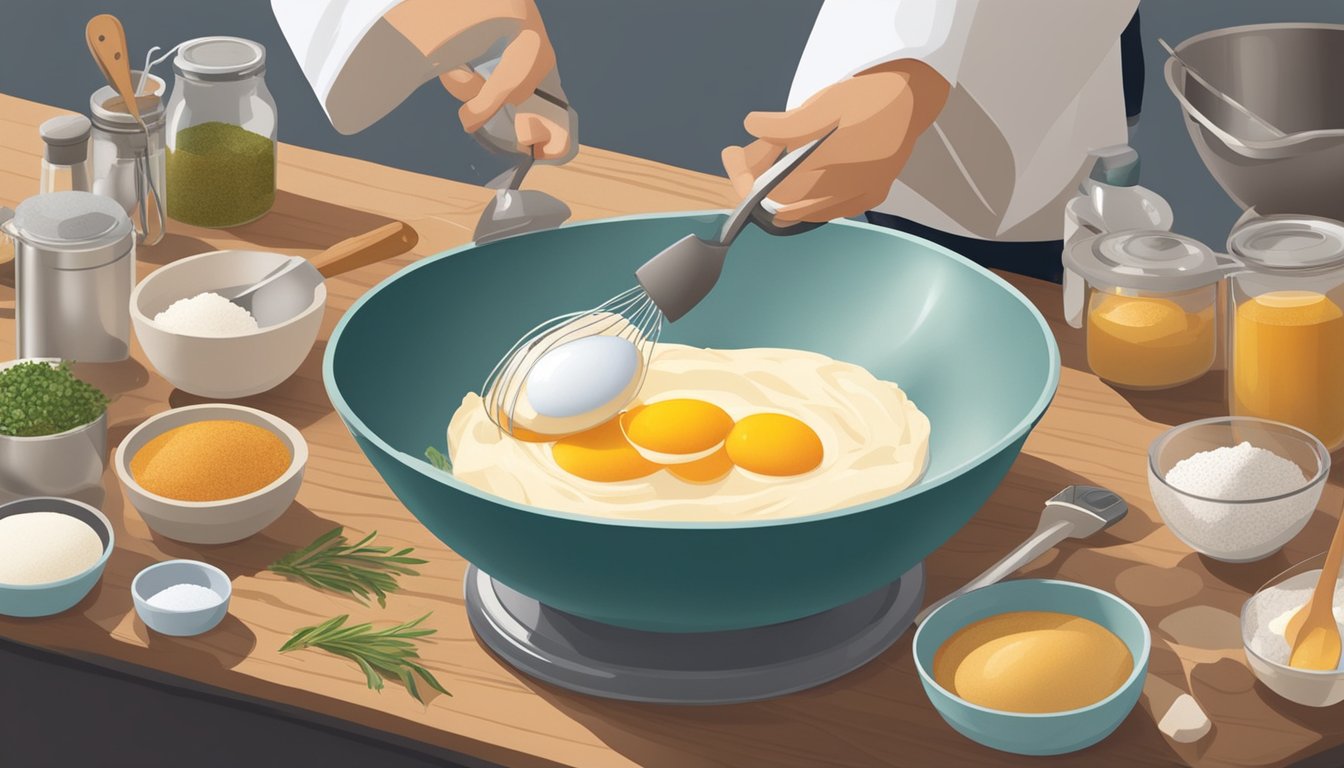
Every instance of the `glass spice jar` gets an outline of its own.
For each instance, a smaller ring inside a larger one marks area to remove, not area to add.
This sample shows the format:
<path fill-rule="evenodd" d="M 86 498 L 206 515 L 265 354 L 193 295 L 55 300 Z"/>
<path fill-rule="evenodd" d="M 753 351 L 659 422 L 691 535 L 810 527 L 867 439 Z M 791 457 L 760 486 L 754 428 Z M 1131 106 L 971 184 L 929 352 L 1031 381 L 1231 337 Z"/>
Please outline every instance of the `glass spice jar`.
<path fill-rule="evenodd" d="M 205 37 L 182 43 L 174 59 L 175 83 L 167 110 L 167 215 L 183 223 L 216 228 L 241 225 L 263 216 L 273 205 L 276 193 L 277 109 L 265 82 L 265 48 L 256 42 L 234 37 Z"/>

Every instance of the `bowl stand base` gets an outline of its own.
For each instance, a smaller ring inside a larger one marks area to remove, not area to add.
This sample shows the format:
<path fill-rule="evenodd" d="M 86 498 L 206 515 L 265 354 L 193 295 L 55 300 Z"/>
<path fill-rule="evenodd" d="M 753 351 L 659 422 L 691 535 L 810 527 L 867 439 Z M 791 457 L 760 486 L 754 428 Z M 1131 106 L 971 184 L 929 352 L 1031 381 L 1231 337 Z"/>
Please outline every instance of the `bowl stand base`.
<path fill-rule="evenodd" d="M 801 619 L 764 627 L 717 632 L 665 633 L 635 630 L 604 624 L 558 611 L 505 586 L 471 565 L 465 577 L 466 608 L 472 627 L 482 642 L 512 667 L 539 680 L 588 695 L 632 701 L 680 704 L 722 704 L 768 699 L 820 685 L 865 665 L 892 645 L 910 626 L 923 601 L 925 571 L 920 563 L 896 581 L 850 603 Z"/>

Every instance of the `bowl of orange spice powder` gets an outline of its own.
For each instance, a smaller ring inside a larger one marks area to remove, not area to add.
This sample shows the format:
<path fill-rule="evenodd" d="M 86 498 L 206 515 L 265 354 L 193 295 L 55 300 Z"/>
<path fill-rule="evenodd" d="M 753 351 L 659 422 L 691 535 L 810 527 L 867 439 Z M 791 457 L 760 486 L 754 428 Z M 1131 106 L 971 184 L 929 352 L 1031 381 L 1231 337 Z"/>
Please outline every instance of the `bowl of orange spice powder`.
<path fill-rule="evenodd" d="M 151 417 L 127 435 L 116 451 L 114 467 L 132 503 L 151 530 L 167 538 L 194 544 L 219 544 L 237 541 L 257 533 L 274 521 L 295 501 L 309 453 L 306 443 L 297 428 L 268 413 L 238 405 L 208 404 L 176 408 Z"/>

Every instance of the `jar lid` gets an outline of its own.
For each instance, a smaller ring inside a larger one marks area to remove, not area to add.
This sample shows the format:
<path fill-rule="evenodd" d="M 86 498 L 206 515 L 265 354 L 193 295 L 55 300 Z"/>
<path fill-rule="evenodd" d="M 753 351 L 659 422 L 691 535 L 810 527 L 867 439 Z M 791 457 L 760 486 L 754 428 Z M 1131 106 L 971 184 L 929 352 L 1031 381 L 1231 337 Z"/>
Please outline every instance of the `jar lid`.
<path fill-rule="evenodd" d="M 1221 270 L 1215 254 L 1204 244 L 1185 236 L 1162 230 L 1131 230 L 1105 234 L 1078 242 L 1064 252 L 1064 266 L 1095 285 L 1158 291 L 1181 291 L 1213 284 L 1221 278 Z"/>
<path fill-rule="evenodd" d="M 1344 223 L 1330 219 L 1292 215 L 1272 215 L 1250 220 L 1238 227 L 1230 234 L 1227 247 L 1230 254 L 1242 260 L 1253 268 L 1257 266 L 1273 269 L 1306 269 L 1317 268 L 1344 262 Z"/>
<path fill-rule="evenodd" d="M 132 226 L 129 218 L 120 204 L 110 198 L 85 191 L 63 191 L 33 196 L 22 201 L 15 210 L 13 225 L 24 240 L 51 246 L 84 249 L 94 248 L 114 243 L 131 234 Z"/>
<path fill-rule="evenodd" d="M 257 74 L 265 70 L 265 48 L 261 44 L 241 38 L 222 36 L 196 38 L 181 44 L 174 59 L 174 72 L 187 78 L 206 81 L 237 81 Z"/>
<path fill-rule="evenodd" d="M 90 120 L 82 115 L 68 115 L 48 119 L 39 126 L 39 134 L 44 143 L 44 156 L 49 163 L 60 165 L 71 165 L 82 163 L 87 157 L 87 148 L 92 126 Z"/>

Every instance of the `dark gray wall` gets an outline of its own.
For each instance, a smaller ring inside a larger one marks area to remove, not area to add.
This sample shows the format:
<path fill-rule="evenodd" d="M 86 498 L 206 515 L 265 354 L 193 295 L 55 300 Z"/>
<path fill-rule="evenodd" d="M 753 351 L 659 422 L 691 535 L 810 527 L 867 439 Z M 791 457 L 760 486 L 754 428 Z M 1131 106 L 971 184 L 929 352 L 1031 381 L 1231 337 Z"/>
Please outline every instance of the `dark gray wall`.
<path fill-rule="evenodd" d="M 583 142 L 717 174 L 719 149 L 727 143 L 742 141 L 741 118 L 748 110 L 782 107 L 796 61 L 820 3 L 814 0 L 538 0 L 558 54 L 567 93 L 580 112 Z M 171 46 L 184 39 L 211 34 L 239 35 L 265 43 L 269 52 L 268 83 L 281 108 L 280 133 L 284 141 L 477 184 L 495 175 L 505 164 L 462 134 L 456 119 L 456 103 L 432 82 L 378 124 L 356 136 L 340 136 L 330 127 L 279 32 L 265 0 L 0 0 L 4 44 L 0 44 L 0 91 L 73 109 L 87 109 L 87 95 L 101 80 L 83 44 L 83 23 L 96 12 L 115 12 L 125 23 L 134 60 L 151 45 Z M 1220 246 L 1238 211 L 1214 183 L 1196 156 L 1159 70 L 1164 56 L 1155 43 L 1159 35 L 1174 44 L 1200 31 L 1237 24 L 1291 20 L 1344 22 L 1344 1 L 1326 0 L 1144 0 L 1142 12 L 1148 79 L 1143 121 L 1136 143 L 1144 159 L 1144 182 L 1169 198 L 1177 212 L 1177 229 Z M 166 62 L 157 72 L 171 72 Z"/>

